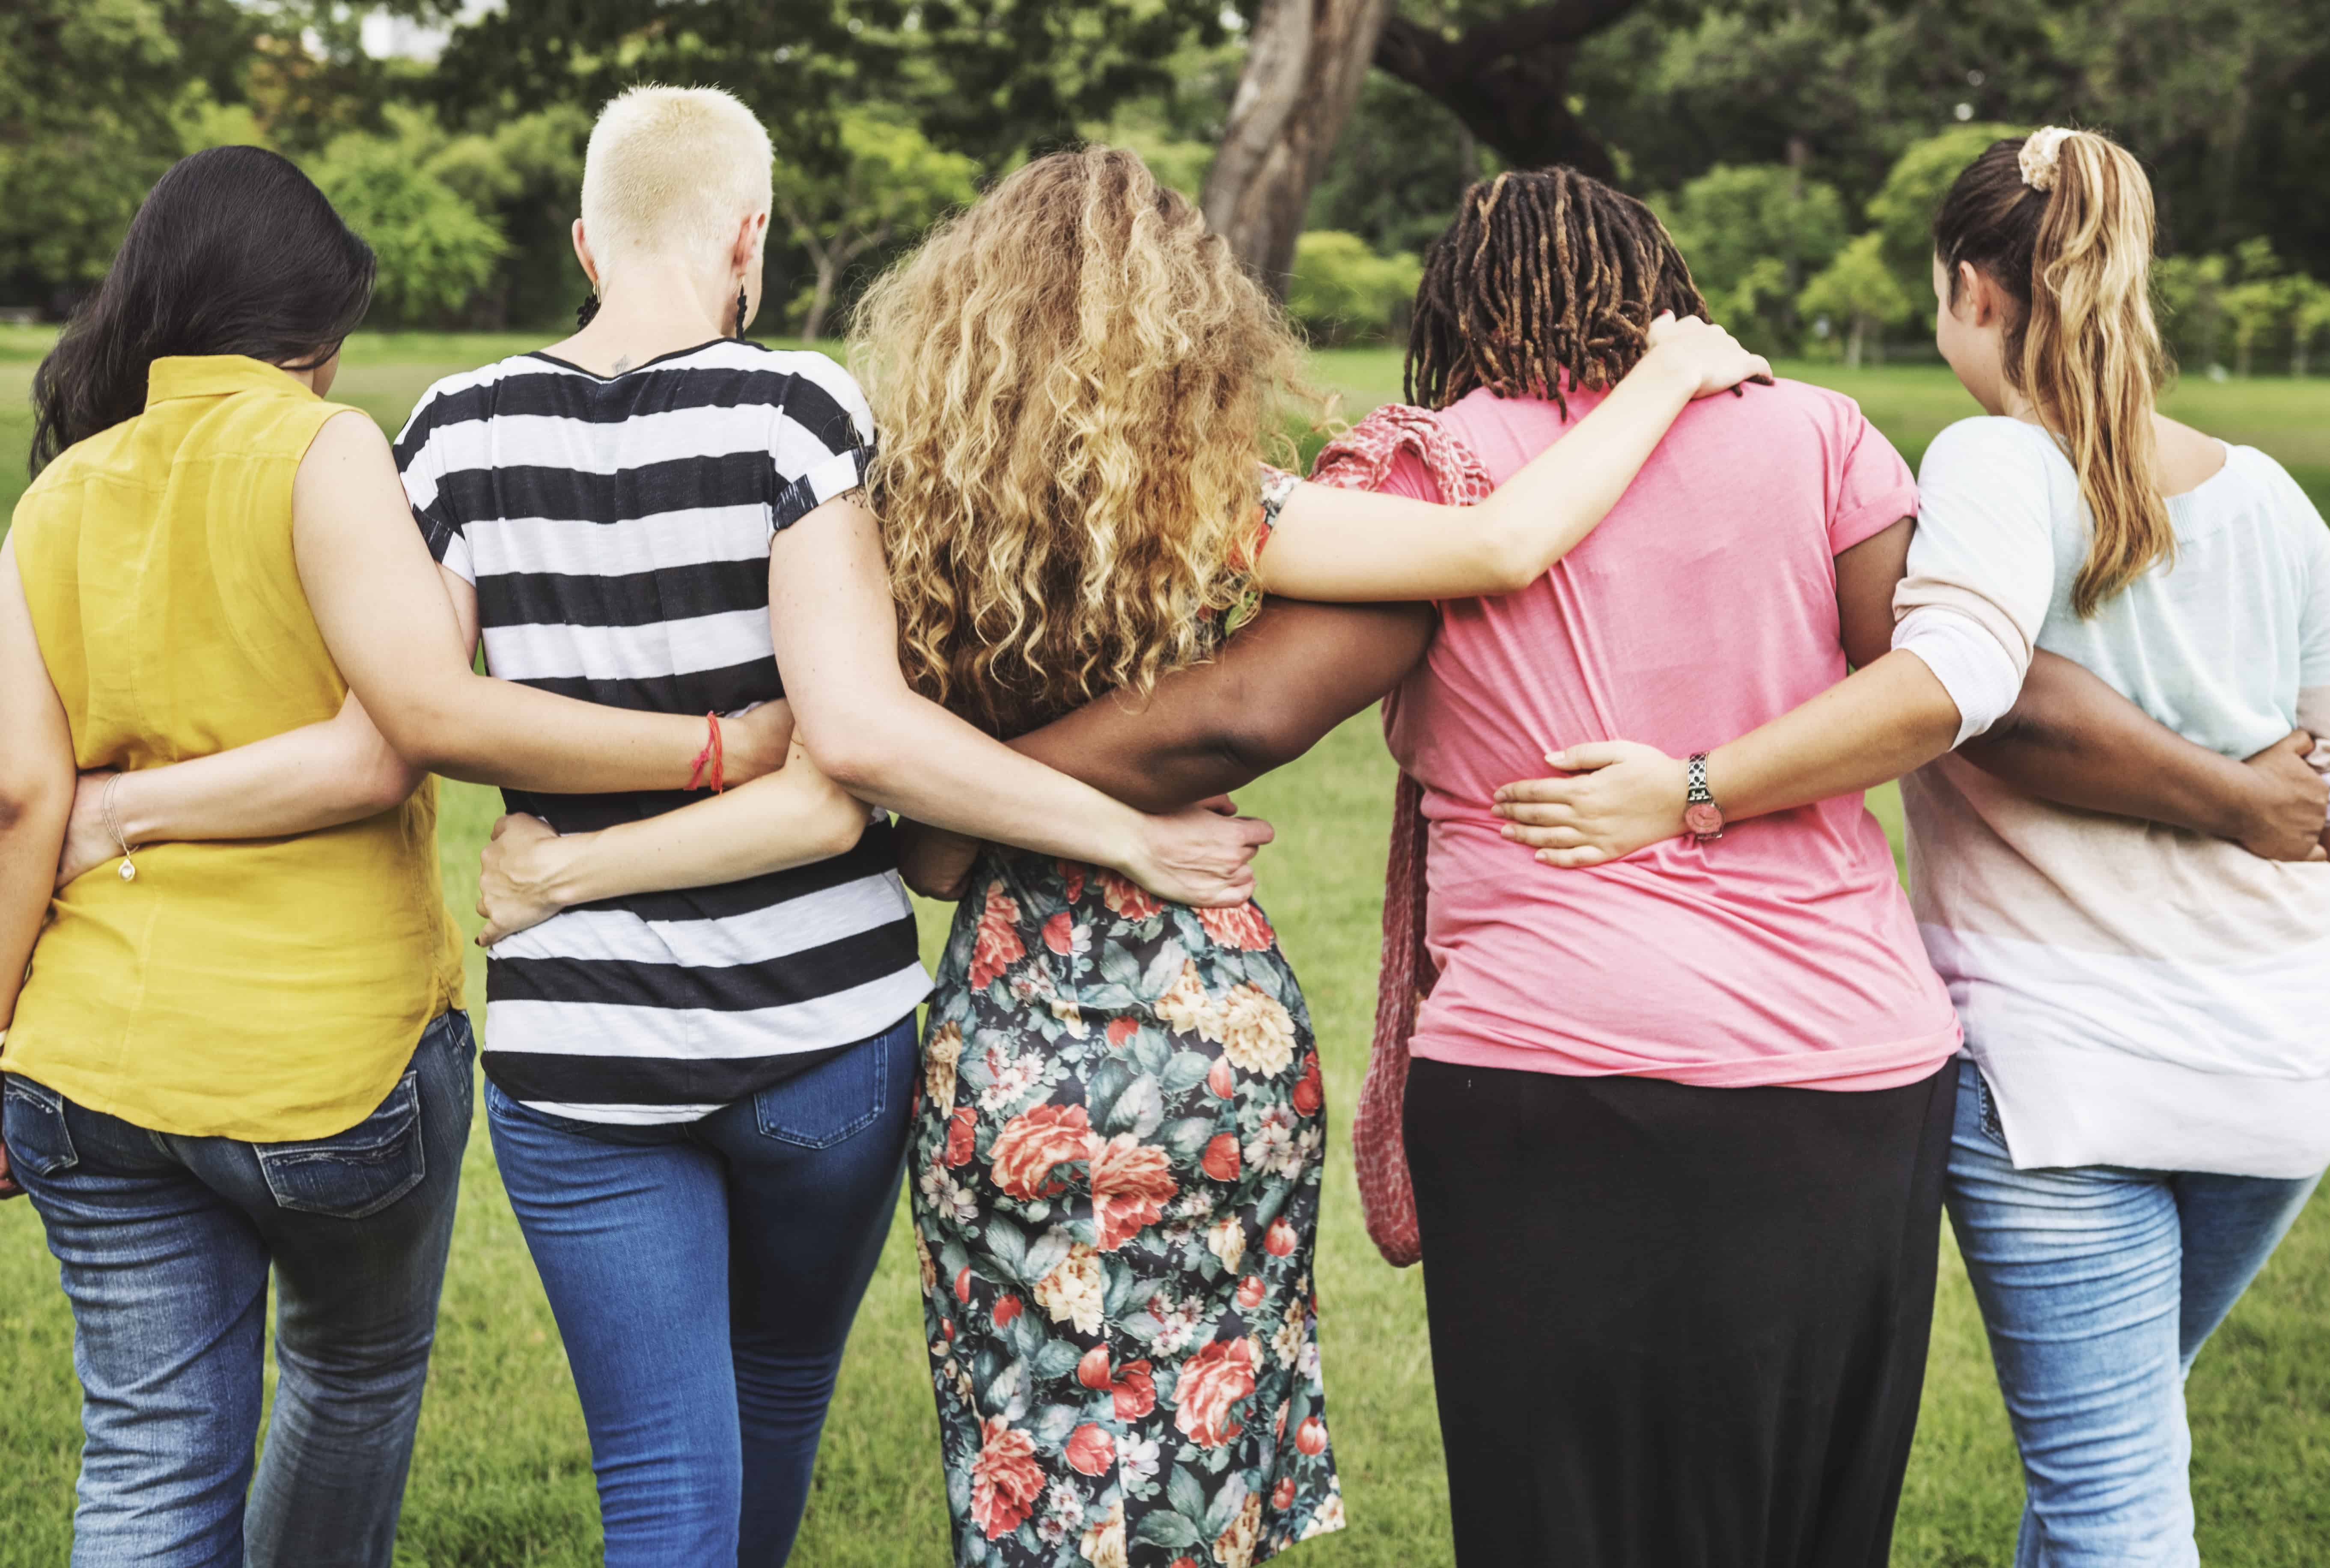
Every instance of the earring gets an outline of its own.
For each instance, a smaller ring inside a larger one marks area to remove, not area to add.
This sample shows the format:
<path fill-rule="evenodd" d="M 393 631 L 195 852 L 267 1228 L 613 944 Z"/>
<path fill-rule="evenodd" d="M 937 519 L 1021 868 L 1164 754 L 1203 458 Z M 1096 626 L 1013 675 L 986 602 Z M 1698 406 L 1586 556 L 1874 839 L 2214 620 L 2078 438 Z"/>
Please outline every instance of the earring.
<path fill-rule="evenodd" d="M 578 330 L 589 326 L 600 310 L 601 301 L 594 292 L 586 296 L 585 299 L 575 310 L 575 320 Z"/>
<path fill-rule="evenodd" d="M 735 325 L 733 335 L 739 340 L 744 339 L 748 310 L 747 290 L 740 284 L 736 303 Z"/>

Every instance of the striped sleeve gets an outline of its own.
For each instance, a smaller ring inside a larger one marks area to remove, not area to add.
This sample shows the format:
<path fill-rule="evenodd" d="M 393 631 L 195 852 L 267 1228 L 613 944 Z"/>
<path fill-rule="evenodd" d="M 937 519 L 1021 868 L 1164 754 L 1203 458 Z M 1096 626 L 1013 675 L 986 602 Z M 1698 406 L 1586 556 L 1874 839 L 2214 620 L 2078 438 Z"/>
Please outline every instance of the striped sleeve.
<path fill-rule="evenodd" d="M 477 581 L 469 544 L 459 522 L 455 518 L 443 487 L 445 443 L 440 434 L 447 423 L 448 401 L 440 395 L 441 383 L 423 394 L 394 443 L 394 456 L 412 514 L 434 560 L 471 583 Z"/>
<path fill-rule="evenodd" d="M 807 350 L 791 357 L 795 378 L 787 396 L 772 409 L 771 451 L 777 485 L 771 508 L 771 533 L 781 532 L 820 505 L 860 486 L 874 453 L 875 438 L 870 411 L 859 387 L 847 371 L 820 354 Z"/>

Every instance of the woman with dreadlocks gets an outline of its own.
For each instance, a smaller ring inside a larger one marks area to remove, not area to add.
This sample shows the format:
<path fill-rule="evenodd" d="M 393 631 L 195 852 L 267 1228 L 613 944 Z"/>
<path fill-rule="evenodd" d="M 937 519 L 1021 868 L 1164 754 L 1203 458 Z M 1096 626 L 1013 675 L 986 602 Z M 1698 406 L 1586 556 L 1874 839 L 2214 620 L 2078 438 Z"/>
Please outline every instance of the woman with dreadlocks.
<path fill-rule="evenodd" d="M 1915 649 L 1887 655 L 1917 493 L 1905 464 L 1848 398 L 1786 381 L 1687 409 L 1598 530 L 1520 592 L 1441 605 L 1437 639 L 1386 704 L 1388 736 L 1409 782 L 1388 898 L 1384 1016 L 1357 1136 L 1371 1227 L 1395 1261 L 1422 1251 L 1458 1559 L 1465 1564 L 1858 1568 L 1883 1565 L 1918 1404 L 1957 1075 L 1958 1020 L 1926 956 L 1882 832 L 1854 787 L 1726 829 L 1699 753 L 1880 662 L 1904 730 L 1956 732 L 1955 698 Z M 1409 346 L 1409 410 L 1370 423 L 1321 464 L 1422 499 L 1488 491 L 1576 431 L 1643 352 L 1643 321 L 1703 308 L 1682 257 L 1647 208 L 1592 179 L 1559 168 L 1478 184 L 1427 260 Z M 1692 760 L 1675 790 L 1691 832 L 1623 859 L 1558 874 L 1534 864 L 1505 786 L 1623 734 Z M 2216 763 L 2060 661 L 2038 670 L 2023 703 L 2123 770 L 2205 789 Z M 1401 1071 L 1414 1230 L 1396 1133 Z"/>

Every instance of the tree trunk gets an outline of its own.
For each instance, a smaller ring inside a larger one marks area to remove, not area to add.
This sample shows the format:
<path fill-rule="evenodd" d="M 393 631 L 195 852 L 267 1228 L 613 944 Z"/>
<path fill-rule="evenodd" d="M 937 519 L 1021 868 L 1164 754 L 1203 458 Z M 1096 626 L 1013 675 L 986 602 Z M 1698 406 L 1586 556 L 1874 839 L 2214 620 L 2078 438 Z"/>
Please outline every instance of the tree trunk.
<path fill-rule="evenodd" d="M 802 321 L 801 340 L 805 345 L 812 345 L 818 341 L 825 316 L 829 309 L 839 267 L 839 260 L 829 254 L 820 253 L 814 258 L 816 274 L 812 299 Z"/>
<path fill-rule="evenodd" d="M 2301 324 L 2293 334 L 2292 373 L 2294 378 L 2303 380 L 2308 375 L 2309 368 L 2311 333 Z"/>
<path fill-rule="evenodd" d="M 1208 223 L 1274 292 L 1283 297 L 1310 197 L 1359 96 L 1391 0 L 1264 0 L 1214 166 L 1206 184 L 1201 204 Z"/>
<path fill-rule="evenodd" d="M 1634 11 L 1640 0 L 1550 0 L 1479 23 L 1454 37 L 1405 17 L 1393 16 L 1383 29 L 1375 64 L 1439 101 L 1475 135 L 1518 168 L 1568 165 L 1599 179 L 1613 179 L 1616 171 L 1608 149 L 1568 108 L 1568 82 L 1578 49 L 1586 38 Z"/>
<path fill-rule="evenodd" d="M 1857 370 L 1861 366 L 1865 337 L 1867 317 L 1855 313 L 1852 317 L 1846 343 L 1845 362 L 1847 369 Z"/>

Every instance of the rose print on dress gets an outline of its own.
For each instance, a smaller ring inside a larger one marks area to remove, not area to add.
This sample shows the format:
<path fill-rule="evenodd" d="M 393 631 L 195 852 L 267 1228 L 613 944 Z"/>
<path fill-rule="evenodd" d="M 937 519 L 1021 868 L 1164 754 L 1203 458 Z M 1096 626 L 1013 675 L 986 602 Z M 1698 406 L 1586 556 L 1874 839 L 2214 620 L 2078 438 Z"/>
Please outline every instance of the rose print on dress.
<path fill-rule="evenodd" d="M 1259 1563 L 1304 1536 L 1340 1526 L 1341 1507 L 1323 1414 L 1311 1282 L 1324 1131 L 1322 1084 L 1302 999 L 1260 908 L 1201 912 L 1158 901 L 1111 873 L 999 852 L 983 857 L 942 965 L 929 1025 L 913 1156 L 918 1270 L 928 1256 L 927 1326 L 958 1563 L 974 1568 L 1208 1568 Z"/>

